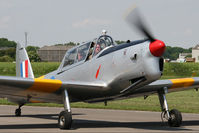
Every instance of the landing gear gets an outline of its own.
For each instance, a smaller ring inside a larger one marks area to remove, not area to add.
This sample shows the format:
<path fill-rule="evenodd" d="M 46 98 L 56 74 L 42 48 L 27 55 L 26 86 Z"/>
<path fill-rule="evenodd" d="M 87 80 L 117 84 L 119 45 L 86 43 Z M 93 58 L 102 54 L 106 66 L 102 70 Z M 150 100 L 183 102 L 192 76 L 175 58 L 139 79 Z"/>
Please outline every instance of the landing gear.
<path fill-rule="evenodd" d="M 179 110 L 174 109 L 169 112 L 170 116 L 170 119 L 168 121 L 169 126 L 174 127 L 179 127 L 181 125 L 182 121 L 182 117 L 181 112 L 177 111 Z"/>
<path fill-rule="evenodd" d="M 21 116 L 21 107 L 25 104 L 20 104 L 19 106 L 15 111 L 15 116 Z"/>
<path fill-rule="evenodd" d="M 179 110 L 173 109 L 170 111 L 169 111 L 167 102 L 166 98 L 167 88 L 163 88 L 165 89 L 159 91 L 158 94 L 161 107 L 162 111 L 161 117 L 163 122 L 165 118 L 168 122 L 169 126 L 173 127 L 177 127 L 181 126 L 182 122 L 182 117 L 181 112 L 177 111 Z"/>
<path fill-rule="evenodd" d="M 16 109 L 15 112 L 15 116 L 21 116 L 21 109 Z"/>
<path fill-rule="evenodd" d="M 71 112 L 63 111 L 59 114 L 58 124 L 60 129 L 70 129 L 72 124 L 72 117 Z"/>
<path fill-rule="evenodd" d="M 64 101 L 64 111 L 62 111 L 59 115 L 58 121 L 58 125 L 60 129 L 70 129 L 72 124 L 72 115 L 70 105 L 68 94 L 66 90 L 64 90 L 63 103 Z"/>

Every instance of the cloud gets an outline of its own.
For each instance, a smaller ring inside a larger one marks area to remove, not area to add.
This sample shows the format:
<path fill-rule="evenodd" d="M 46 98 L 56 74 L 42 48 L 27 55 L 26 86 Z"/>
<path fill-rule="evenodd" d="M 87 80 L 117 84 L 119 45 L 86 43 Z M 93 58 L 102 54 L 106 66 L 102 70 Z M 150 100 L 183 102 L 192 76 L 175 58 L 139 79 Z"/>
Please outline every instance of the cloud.
<path fill-rule="evenodd" d="M 88 19 L 84 19 L 83 21 L 76 22 L 71 25 L 75 28 L 78 28 L 90 26 L 105 25 L 112 23 L 108 20 L 96 19 L 86 18 Z"/>
<path fill-rule="evenodd" d="M 0 29 L 4 29 L 7 28 L 11 19 L 11 17 L 9 16 L 3 16 L 5 17 L 1 17 L 0 20 Z"/>

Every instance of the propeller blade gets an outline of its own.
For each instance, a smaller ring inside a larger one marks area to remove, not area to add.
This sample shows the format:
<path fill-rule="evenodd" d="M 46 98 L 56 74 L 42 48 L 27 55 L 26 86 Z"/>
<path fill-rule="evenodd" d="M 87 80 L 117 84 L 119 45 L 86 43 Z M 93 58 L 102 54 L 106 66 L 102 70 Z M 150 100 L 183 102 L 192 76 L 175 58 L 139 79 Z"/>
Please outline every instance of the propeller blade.
<path fill-rule="evenodd" d="M 156 40 L 155 39 L 149 30 L 144 22 L 144 20 L 145 19 L 141 18 L 140 12 L 139 14 L 138 7 L 137 9 L 134 5 L 133 9 L 132 7 L 125 16 L 125 19 L 126 21 L 130 26 L 132 29 L 133 27 L 137 28 L 138 31 L 146 37 L 152 42 Z"/>

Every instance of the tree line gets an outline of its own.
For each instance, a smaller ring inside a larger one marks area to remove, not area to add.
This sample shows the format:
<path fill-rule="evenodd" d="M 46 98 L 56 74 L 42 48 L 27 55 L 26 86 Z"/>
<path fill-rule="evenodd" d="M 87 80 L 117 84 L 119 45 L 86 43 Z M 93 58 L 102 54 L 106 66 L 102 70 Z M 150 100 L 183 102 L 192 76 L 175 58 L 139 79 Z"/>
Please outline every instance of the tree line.
<path fill-rule="evenodd" d="M 10 62 L 15 61 L 16 55 L 16 47 L 17 43 L 15 41 L 11 41 L 6 38 L 0 38 L 0 62 Z M 175 47 L 167 46 L 166 50 L 163 56 L 165 58 L 171 59 L 172 60 L 176 60 L 178 57 L 180 52 L 181 53 L 190 53 L 192 52 L 192 48 L 186 49 L 179 47 Z M 33 46 L 27 46 L 26 48 L 29 58 L 31 62 L 37 62 L 41 61 L 41 60 L 37 52 L 37 50 L 41 47 Z M 55 46 L 63 46 L 70 45 L 72 46 L 79 45 L 79 43 L 69 42 L 68 43 L 62 44 L 55 44 Z M 126 41 L 117 40 L 116 43 L 119 44 L 123 43 Z"/>
<path fill-rule="evenodd" d="M 167 45 L 166 50 L 163 56 L 163 57 L 171 60 L 176 60 L 179 56 L 180 53 L 190 53 L 191 55 L 192 51 L 192 48 L 186 49 L 179 47 L 174 47 L 168 46 Z"/>
<path fill-rule="evenodd" d="M 0 62 L 11 62 L 15 61 L 16 55 L 16 49 L 17 43 L 13 41 L 9 41 L 7 38 L 0 38 Z M 37 50 L 40 48 L 38 47 L 33 46 L 30 46 L 26 47 L 26 48 L 30 61 L 35 62 L 41 61 L 41 60 L 38 55 L 37 52 Z"/>

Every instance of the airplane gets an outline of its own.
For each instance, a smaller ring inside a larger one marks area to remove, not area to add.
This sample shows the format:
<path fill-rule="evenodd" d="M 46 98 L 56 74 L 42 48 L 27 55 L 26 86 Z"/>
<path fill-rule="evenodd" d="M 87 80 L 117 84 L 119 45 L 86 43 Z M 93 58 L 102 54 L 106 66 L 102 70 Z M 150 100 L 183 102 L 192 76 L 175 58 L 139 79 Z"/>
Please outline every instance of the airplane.
<path fill-rule="evenodd" d="M 16 77 L 8 76 L 0 76 L 0 97 L 6 97 L 10 101 L 18 104 L 19 106 L 15 111 L 15 116 L 21 116 L 21 107 L 27 103 L 43 102 L 64 103 L 64 111 L 60 112 L 58 119 L 58 127 L 61 129 L 70 129 L 72 125 L 72 113 L 70 103 L 83 101 L 88 103 L 103 102 L 107 103 L 109 101 L 144 96 L 145 98 L 150 95 L 155 94 L 159 96 L 160 105 L 162 112 L 161 118 L 166 119 L 170 127 L 177 127 L 181 126 L 182 120 L 181 112 L 176 109 L 169 110 L 166 97 L 166 94 L 170 92 L 179 91 L 199 87 L 199 77 L 176 79 L 159 80 L 163 73 L 164 60 L 162 56 L 164 53 L 166 46 L 163 41 L 155 39 L 141 20 L 140 18 L 136 18 L 136 27 L 147 39 L 132 41 L 129 40 L 125 43 L 117 45 L 111 36 L 110 37 L 105 30 L 99 37 L 76 46 L 67 51 L 58 69 L 40 77 L 36 78 L 34 76 L 30 61 L 27 54 L 26 49 L 22 45 L 18 44 L 16 50 Z M 132 22 L 130 17 L 130 22 Z"/>

